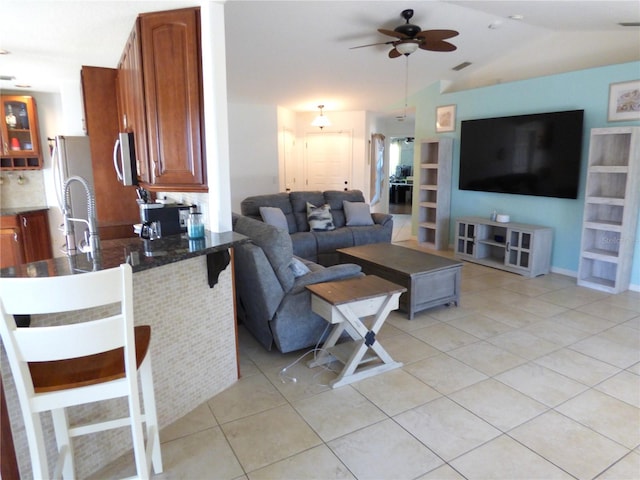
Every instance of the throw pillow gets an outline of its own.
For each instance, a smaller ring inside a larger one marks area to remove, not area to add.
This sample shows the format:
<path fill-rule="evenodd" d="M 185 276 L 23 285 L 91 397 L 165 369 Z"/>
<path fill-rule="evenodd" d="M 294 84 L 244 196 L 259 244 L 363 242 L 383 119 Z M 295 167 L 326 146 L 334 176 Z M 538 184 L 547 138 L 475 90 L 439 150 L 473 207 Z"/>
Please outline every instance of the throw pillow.
<path fill-rule="evenodd" d="M 335 229 L 329 205 L 328 204 L 318 207 L 308 202 L 307 203 L 307 218 L 311 231 L 330 231 Z"/>
<path fill-rule="evenodd" d="M 345 200 L 343 203 L 343 207 L 345 214 L 347 226 L 363 226 L 374 225 L 374 222 L 370 212 L 370 205 L 363 202 L 350 202 Z"/>
<path fill-rule="evenodd" d="M 293 273 L 296 278 L 305 275 L 311 271 L 302 261 L 297 258 L 293 257 L 289 266 L 293 272 Z"/>
<path fill-rule="evenodd" d="M 274 207 L 268 207 L 260 206 L 259 209 L 262 218 L 264 222 L 277 228 L 283 229 L 288 232 L 289 231 L 288 226 L 287 220 L 283 212 L 280 208 Z"/>

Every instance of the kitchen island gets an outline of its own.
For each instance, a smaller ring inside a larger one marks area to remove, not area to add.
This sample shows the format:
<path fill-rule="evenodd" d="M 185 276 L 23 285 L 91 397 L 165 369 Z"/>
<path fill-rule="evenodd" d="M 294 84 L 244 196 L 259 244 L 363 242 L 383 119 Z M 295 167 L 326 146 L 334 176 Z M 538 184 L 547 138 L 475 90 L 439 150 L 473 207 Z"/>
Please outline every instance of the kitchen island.
<path fill-rule="evenodd" d="M 233 260 L 233 246 L 248 241 L 246 237 L 233 232 L 215 233 L 207 231 L 203 240 L 189 240 L 185 234 L 168 236 L 153 241 L 131 238 L 103 241 L 99 254 L 93 259 L 88 253 L 56 258 L 0 269 L 2 277 L 22 277 L 68 275 L 115 267 L 125 262 L 132 264 L 135 324 L 148 324 L 152 328 L 151 350 L 159 425 L 162 429 L 234 383 L 238 378 L 237 337 L 234 303 Z M 130 432 L 125 428 L 95 435 L 75 442 L 77 476 L 84 478 L 108 464 L 131 448 Z M 31 478 L 31 467 L 21 413 L 5 352 L 2 348 L 1 371 L 21 477 Z M 82 406 L 70 409 L 70 421 L 109 415 L 127 408 L 126 403 L 118 399 L 103 405 Z M 69 320 L 61 315 L 32 315 L 31 326 L 55 325 Z M 49 459 L 53 460 L 54 438 L 50 415 L 44 414 L 42 420 L 49 446 Z"/>

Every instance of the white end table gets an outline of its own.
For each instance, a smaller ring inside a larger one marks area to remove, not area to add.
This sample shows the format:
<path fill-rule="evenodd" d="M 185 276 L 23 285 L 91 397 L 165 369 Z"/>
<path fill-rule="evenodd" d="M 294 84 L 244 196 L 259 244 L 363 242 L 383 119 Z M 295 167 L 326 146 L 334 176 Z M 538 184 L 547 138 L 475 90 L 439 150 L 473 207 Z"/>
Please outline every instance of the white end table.
<path fill-rule="evenodd" d="M 331 382 L 330 387 L 334 388 L 403 366 L 401 362 L 394 361 L 376 338 L 389 313 L 399 307 L 399 298 L 406 288 L 373 275 L 339 281 L 310 285 L 306 287 L 312 294 L 312 310 L 334 326 L 317 358 L 308 363 L 308 367 L 323 365 L 336 359 L 345 365 L 336 379 Z M 335 345 L 345 330 L 351 336 L 352 340 Z M 370 330 L 364 323 L 363 318 L 373 316 Z"/>

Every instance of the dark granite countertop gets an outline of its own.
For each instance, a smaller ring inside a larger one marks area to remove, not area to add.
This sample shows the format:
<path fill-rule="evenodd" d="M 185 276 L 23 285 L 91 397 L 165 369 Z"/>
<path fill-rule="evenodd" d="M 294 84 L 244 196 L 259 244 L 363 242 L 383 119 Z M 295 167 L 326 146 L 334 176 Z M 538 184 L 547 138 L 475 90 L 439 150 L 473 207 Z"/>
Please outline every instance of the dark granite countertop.
<path fill-rule="evenodd" d="M 193 240 L 189 239 L 186 233 L 168 236 L 155 240 L 146 240 L 136 237 L 102 241 L 99 255 L 94 259 L 90 254 L 82 253 L 71 256 L 60 257 L 6 268 L 0 270 L 0 277 L 28 277 L 61 276 L 116 267 L 123 263 L 131 264 L 134 273 L 203 255 L 224 251 L 237 244 L 248 242 L 250 238 L 232 231 L 219 233 L 206 231 L 203 239 Z"/>
<path fill-rule="evenodd" d="M 43 210 L 47 210 L 50 208 L 46 206 L 42 206 L 38 207 L 26 207 L 6 208 L 0 209 L 0 216 L 13 216 L 25 213 L 39 211 Z"/>

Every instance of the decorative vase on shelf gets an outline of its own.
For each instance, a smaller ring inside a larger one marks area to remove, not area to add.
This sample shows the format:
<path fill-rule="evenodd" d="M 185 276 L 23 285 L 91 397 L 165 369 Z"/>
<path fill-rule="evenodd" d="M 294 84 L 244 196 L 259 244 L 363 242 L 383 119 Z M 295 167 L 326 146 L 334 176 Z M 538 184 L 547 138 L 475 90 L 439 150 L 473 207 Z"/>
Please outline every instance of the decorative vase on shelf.
<path fill-rule="evenodd" d="M 29 128 L 29 122 L 28 115 L 25 106 L 23 104 L 19 113 L 20 124 L 22 129 L 24 129 L 28 130 Z"/>
<path fill-rule="evenodd" d="M 11 105 L 7 105 L 7 113 L 5 118 L 6 124 L 8 128 L 12 129 L 16 128 L 17 122 L 17 120 L 14 114 L 13 115 L 13 110 Z"/>

